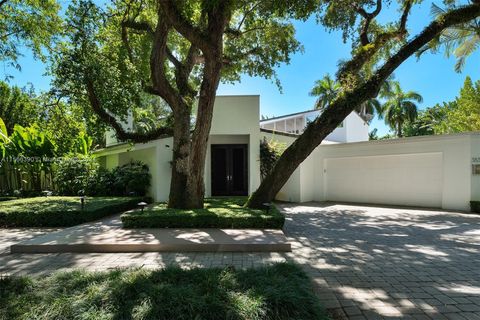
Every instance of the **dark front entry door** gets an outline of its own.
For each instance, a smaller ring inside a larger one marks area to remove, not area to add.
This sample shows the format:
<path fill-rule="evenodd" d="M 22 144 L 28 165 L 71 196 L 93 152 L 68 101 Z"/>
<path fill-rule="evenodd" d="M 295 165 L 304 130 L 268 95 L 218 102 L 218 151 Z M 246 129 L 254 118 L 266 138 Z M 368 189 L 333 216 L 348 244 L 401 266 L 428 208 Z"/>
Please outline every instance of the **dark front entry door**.
<path fill-rule="evenodd" d="M 241 195 L 248 195 L 248 172 L 247 149 L 247 145 L 241 144 L 223 145 L 211 145 L 211 166 L 212 196 Z"/>

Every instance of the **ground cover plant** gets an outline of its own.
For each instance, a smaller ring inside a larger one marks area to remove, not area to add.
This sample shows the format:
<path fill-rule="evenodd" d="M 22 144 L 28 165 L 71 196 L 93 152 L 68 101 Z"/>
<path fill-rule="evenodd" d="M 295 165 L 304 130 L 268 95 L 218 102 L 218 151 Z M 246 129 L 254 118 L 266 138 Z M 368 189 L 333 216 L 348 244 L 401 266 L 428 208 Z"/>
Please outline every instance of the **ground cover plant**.
<path fill-rule="evenodd" d="M 0 227 L 63 227 L 70 226 L 102 218 L 109 215 L 126 211 L 135 208 L 139 202 L 145 199 L 138 197 L 86 197 L 83 210 L 81 204 L 80 197 L 51 196 L 53 197 L 45 197 L 27 198 L 0 202 Z"/>
<path fill-rule="evenodd" d="M 285 218 L 274 205 L 267 209 L 254 209 L 246 208 L 242 205 L 247 201 L 245 197 L 221 197 L 205 199 L 205 205 L 203 209 L 191 209 L 185 210 L 169 208 L 166 203 L 159 203 L 146 208 L 143 212 L 138 210 L 124 213 L 121 217 L 124 227 L 129 228 L 269 228 L 282 229 Z"/>
<path fill-rule="evenodd" d="M 211 320 L 238 319 L 258 320 L 263 319 L 281 320 L 286 319 L 327 319 L 312 289 L 311 281 L 301 268 L 293 264 L 281 263 L 270 266 L 256 269 L 236 270 L 232 267 L 220 268 L 183 270 L 175 267 L 154 271 L 142 269 L 136 270 L 115 270 L 107 272 L 94 272 L 76 271 L 65 273 L 58 273 L 48 277 L 36 278 L 24 277 L 20 278 L 14 277 L 0 280 L 0 319 L 7 319 L 178 319 L 207 319 Z"/>

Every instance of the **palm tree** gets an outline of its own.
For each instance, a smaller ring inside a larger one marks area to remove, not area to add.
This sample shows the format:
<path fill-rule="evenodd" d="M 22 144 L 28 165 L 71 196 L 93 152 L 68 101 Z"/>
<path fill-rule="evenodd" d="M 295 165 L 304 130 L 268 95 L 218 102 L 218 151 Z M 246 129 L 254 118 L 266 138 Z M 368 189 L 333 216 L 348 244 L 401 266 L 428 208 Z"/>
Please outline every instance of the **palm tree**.
<path fill-rule="evenodd" d="M 456 57 L 455 72 L 461 72 L 465 64 L 467 57 L 471 55 L 480 45 L 480 19 L 475 19 L 466 23 L 458 25 L 445 29 L 439 36 L 420 51 L 419 55 L 428 50 L 436 52 L 442 45 L 445 49 L 445 53 L 448 58 L 452 54 Z M 431 8 L 432 15 L 438 17 L 444 14 L 446 11 L 433 3 Z"/>
<path fill-rule="evenodd" d="M 413 91 L 403 92 L 399 83 L 395 81 L 391 85 L 391 91 L 386 96 L 387 101 L 383 104 L 383 111 L 380 116 L 385 118 L 385 123 L 391 127 L 394 130 L 397 137 L 403 137 L 402 126 L 407 121 L 414 121 L 418 115 L 418 108 L 415 102 L 421 103 L 423 100 L 422 96 L 418 93 Z"/>
<path fill-rule="evenodd" d="M 315 109 L 323 110 L 327 108 L 332 101 L 336 98 L 341 91 L 341 87 L 339 83 L 332 79 L 329 74 L 326 74 L 323 79 L 317 80 L 314 86 L 310 92 L 310 96 L 316 96 L 317 98 L 315 105 Z"/>
<path fill-rule="evenodd" d="M 323 110 L 328 107 L 331 102 L 339 95 L 342 89 L 339 83 L 331 78 L 328 73 L 324 78 L 315 82 L 315 85 L 310 92 L 310 96 L 314 96 L 318 97 L 315 103 L 315 109 Z M 382 104 L 378 99 L 372 98 L 355 109 L 363 119 L 370 122 L 376 112 L 379 116 L 382 112 Z M 380 96 L 387 95 L 390 90 L 391 79 L 389 78 L 384 84 L 380 92 Z"/>

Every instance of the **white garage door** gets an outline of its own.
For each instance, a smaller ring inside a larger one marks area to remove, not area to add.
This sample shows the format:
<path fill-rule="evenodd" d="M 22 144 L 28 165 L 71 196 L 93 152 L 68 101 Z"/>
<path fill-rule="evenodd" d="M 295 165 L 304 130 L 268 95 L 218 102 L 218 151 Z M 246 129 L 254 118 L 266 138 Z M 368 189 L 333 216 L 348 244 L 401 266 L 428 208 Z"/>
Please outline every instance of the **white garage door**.
<path fill-rule="evenodd" d="M 442 153 L 425 153 L 423 154 L 416 154 L 360 157 L 336 158 L 325 159 L 324 167 L 325 171 L 325 192 L 326 200 L 337 201 L 420 206 L 441 207 L 443 182 L 442 175 Z"/>

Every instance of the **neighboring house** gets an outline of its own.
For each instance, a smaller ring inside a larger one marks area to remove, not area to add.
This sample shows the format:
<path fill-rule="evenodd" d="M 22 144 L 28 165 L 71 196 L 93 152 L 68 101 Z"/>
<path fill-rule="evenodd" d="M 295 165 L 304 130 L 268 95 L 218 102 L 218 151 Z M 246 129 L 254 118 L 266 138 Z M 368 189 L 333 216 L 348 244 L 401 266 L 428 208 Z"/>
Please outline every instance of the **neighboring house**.
<path fill-rule="evenodd" d="M 357 113 L 352 112 L 297 169 L 277 196 L 279 200 L 299 202 L 312 201 L 337 201 L 436 207 L 447 209 L 468 210 L 470 200 L 480 200 L 480 133 L 418 137 L 378 141 L 368 141 L 368 125 Z M 281 141 L 288 145 L 293 142 L 308 122 L 318 115 L 318 111 L 310 111 L 259 121 L 259 96 L 218 96 L 216 100 L 205 166 L 205 182 L 206 196 L 247 195 L 254 191 L 260 183 L 260 141 L 265 138 Z M 107 137 L 107 147 L 97 152 L 102 166 L 110 168 L 127 163 L 132 160 L 141 160 L 148 165 L 152 174 L 152 185 L 149 193 L 157 201 L 164 201 L 168 199 L 171 172 L 172 138 L 163 138 L 143 144 L 118 144 L 110 132 Z M 125 125 L 131 127 L 131 122 Z"/>
<path fill-rule="evenodd" d="M 292 114 L 260 120 L 260 128 L 279 132 L 295 134 L 301 134 L 309 123 L 315 120 L 320 115 L 321 111 L 319 110 L 309 110 Z M 335 130 L 326 137 L 326 140 L 336 142 L 350 142 L 367 141 L 369 138 L 369 127 L 367 122 L 356 112 L 351 112 Z"/>

